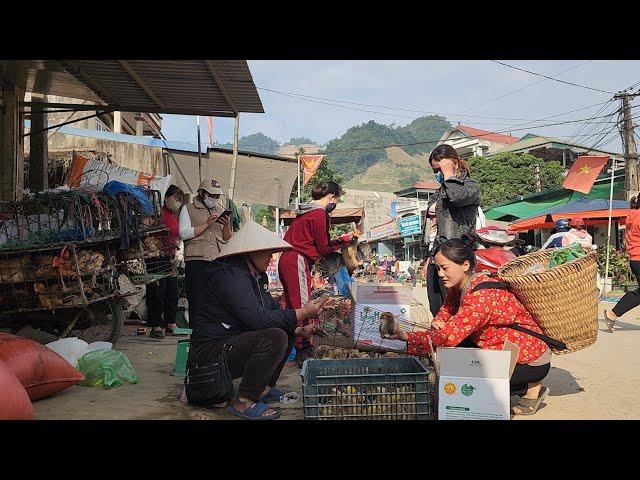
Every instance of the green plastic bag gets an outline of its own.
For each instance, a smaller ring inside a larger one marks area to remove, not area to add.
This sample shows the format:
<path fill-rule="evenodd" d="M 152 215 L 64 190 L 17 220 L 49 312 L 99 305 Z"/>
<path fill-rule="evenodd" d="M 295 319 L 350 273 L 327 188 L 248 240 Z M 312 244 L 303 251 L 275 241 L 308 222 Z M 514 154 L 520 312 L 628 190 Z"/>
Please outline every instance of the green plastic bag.
<path fill-rule="evenodd" d="M 566 247 L 558 248 L 552 252 L 549 267 L 552 268 L 582 257 L 586 255 L 580 243 L 578 242 L 574 242 Z"/>
<path fill-rule="evenodd" d="M 85 380 L 79 384 L 87 386 L 111 388 L 123 385 L 125 382 L 134 384 L 138 382 L 138 378 L 135 373 L 131 364 L 128 359 L 122 352 L 114 350 L 95 350 L 87 353 L 79 359 L 77 369 L 85 376 Z"/>

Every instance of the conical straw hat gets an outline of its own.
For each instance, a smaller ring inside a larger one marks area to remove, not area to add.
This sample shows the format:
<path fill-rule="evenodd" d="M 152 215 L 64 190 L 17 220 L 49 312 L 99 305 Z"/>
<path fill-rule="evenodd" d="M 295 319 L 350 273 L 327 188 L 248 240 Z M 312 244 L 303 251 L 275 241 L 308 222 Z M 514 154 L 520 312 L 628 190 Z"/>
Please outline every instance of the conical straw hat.
<path fill-rule="evenodd" d="M 219 258 L 240 254 L 244 254 L 252 252 L 263 251 L 269 250 L 275 252 L 289 250 L 293 247 L 288 243 L 279 238 L 276 234 L 263 227 L 257 223 L 251 220 L 247 220 L 222 249 L 218 257 Z"/>

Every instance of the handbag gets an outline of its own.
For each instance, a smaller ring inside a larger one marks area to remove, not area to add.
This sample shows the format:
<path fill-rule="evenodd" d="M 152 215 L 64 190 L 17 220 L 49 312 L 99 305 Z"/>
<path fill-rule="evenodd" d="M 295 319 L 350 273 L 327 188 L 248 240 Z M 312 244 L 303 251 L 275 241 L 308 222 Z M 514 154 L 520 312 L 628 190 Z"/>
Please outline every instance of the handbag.
<path fill-rule="evenodd" d="M 231 374 L 228 365 L 227 353 L 233 348 L 225 343 L 217 358 L 213 363 L 203 364 L 190 363 L 186 373 L 184 383 L 187 400 L 191 404 L 209 407 L 224 403 L 228 401 L 233 397 L 234 391 Z"/>

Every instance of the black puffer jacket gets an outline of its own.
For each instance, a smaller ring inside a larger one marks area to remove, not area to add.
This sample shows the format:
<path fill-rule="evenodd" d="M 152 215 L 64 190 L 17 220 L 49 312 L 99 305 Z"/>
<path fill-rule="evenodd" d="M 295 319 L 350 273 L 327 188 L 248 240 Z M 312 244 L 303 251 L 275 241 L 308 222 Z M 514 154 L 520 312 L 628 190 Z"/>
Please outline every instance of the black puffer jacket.
<path fill-rule="evenodd" d="M 430 200 L 429 206 L 435 203 L 437 234 L 435 241 L 430 250 L 449 239 L 459 238 L 465 233 L 474 233 L 476 225 L 476 219 L 481 198 L 481 190 L 479 184 L 468 175 L 466 170 L 462 170 L 460 177 L 452 177 L 446 180 Z"/>
<path fill-rule="evenodd" d="M 190 318 L 190 325 L 192 329 L 191 342 L 194 346 L 213 341 L 218 341 L 243 332 L 260 330 L 270 328 L 280 328 L 290 335 L 294 334 L 296 319 L 295 310 L 282 310 L 265 287 L 264 279 L 255 277 L 250 270 L 243 256 L 238 255 L 210 262 L 206 269 L 208 281 L 200 287 L 206 289 L 205 300 L 200 307 Z"/>

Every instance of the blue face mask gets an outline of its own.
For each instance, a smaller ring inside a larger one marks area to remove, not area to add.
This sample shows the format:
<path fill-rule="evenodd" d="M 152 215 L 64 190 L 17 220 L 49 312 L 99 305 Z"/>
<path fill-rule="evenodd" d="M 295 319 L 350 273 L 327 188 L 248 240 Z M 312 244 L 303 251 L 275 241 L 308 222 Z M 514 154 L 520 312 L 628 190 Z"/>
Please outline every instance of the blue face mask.
<path fill-rule="evenodd" d="M 438 183 L 443 184 L 445 180 L 444 177 L 443 173 L 440 171 L 435 175 L 435 179 Z"/>

